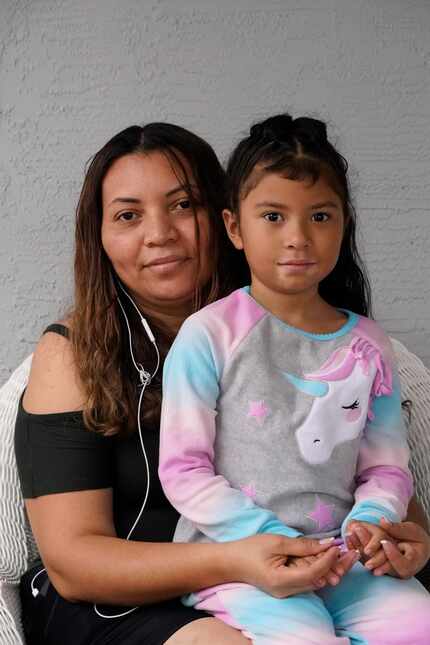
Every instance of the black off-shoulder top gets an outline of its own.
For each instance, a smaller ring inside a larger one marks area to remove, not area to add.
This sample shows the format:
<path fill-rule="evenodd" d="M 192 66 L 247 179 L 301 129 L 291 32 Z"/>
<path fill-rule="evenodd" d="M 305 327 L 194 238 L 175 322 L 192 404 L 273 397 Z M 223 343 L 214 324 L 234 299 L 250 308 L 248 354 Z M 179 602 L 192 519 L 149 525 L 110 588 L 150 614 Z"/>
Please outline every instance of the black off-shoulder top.
<path fill-rule="evenodd" d="M 33 498 L 44 495 L 94 489 L 113 488 L 114 520 L 119 537 L 126 537 L 142 505 L 147 485 L 146 468 L 137 431 L 125 438 L 106 437 L 87 430 L 84 424 L 82 411 L 46 414 L 32 414 L 25 411 L 21 397 L 17 416 L 15 434 L 15 450 L 20 480 L 24 498 Z M 163 542 L 172 540 L 178 517 L 177 513 L 169 503 L 162 490 L 158 475 L 159 431 L 143 428 L 143 439 L 149 464 L 150 478 L 149 494 L 144 512 L 132 536 L 136 540 Z M 68 329 L 62 325 L 51 325 L 46 330 L 68 337 Z"/>

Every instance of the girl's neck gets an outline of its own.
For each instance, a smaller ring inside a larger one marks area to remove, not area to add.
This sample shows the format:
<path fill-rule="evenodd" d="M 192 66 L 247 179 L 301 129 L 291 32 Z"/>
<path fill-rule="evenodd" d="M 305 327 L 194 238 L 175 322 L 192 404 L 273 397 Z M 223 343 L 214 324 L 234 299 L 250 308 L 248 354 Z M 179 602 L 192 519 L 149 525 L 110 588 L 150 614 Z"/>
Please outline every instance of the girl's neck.
<path fill-rule="evenodd" d="M 323 300 L 317 290 L 291 294 L 267 292 L 264 288 L 253 284 L 249 292 L 256 301 L 275 316 L 291 326 L 310 333 L 321 334 L 336 332 L 346 321 L 346 315 Z"/>

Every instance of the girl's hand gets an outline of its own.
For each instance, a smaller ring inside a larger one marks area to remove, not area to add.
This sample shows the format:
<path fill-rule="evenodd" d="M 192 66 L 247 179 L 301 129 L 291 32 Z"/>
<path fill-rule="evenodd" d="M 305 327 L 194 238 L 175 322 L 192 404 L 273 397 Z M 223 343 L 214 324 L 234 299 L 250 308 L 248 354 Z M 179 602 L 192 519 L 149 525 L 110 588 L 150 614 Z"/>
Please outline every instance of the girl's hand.
<path fill-rule="evenodd" d="M 358 549 L 361 555 L 360 559 L 364 566 L 376 576 L 384 575 L 392 570 L 388 560 L 386 553 L 383 547 L 383 543 L 388 541 L 386 532 L 379 526 L 365 522 L 359 521 L 352 521 L 348 526 L 348 534 L 346 538 L 346 544 L 349 549 L 353 548 Z"/>
<path fill-rule="evenodd" d="M 303 537 L 293 538 L 267 534 L 254 536 L 235 542 L 223 544 L 230 549 L 231 558 L 227 559 L 235 566 L 237 580 L 257 587 L 278 598 L 311 591 L 320 588 L 326 584 L 325 579 L 333 571 L 340 572 L 335 575 L 346 573 L 358 557 L 356 553 L 350 553 L 346 559 L 342 558 L 338 548 L 330 546 L 330 542 L 321 544 L 316 540 Z M 307 566 L 288 566 L 290 558 L 312 556 L 320 556 L 315 561 L 309 562 Z"/>
<path fill-rule="evenodd" d="M 426 564 L 430 557 L 430 535 L 420 526 L 413 522 L 401 522 L 393 524 L 382 518 L 381 525 L 385 532 L 393 540 L 397 540 L 396 544 L 390 541 L 384 542 L 382 544 L 387 560 L 385 564 L 375 569 L 373 573 L 381 575 L 387 573 L 394 576 L 402 578 L 408 578 L 413 576 L 421 570 Z"/>
<path fill-rule="evenodd" d="M 367 564 L 378 554 L 379 558 L 383 557 L 384 563 L 386 560 L 381 543 L 388 537 L 383 527 L 377 525 L 362 521 L 353 520 L 348 524 L 346 540 L 347 547 L 360 550 L 362 562 Z M 373 568 L 371 566 L 367 568 Z"/>

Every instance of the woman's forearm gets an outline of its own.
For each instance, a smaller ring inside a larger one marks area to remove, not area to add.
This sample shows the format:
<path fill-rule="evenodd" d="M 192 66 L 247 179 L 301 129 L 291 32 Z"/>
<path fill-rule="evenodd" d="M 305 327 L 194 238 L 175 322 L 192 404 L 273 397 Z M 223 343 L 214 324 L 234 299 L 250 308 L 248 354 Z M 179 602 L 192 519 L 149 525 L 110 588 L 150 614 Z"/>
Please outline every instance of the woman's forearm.
<path fill-rule="evenodd" d="M 155 543 L 128 541 L 114 537 L 98 536 L 86 536 L 79 539 L 67 557 L 62 559 L 61 567 L 47 565 L 51 580 L 61 595 L 71 601 L 83 601 L 123 605 L 139 605 L 163 600 L 210 586 L 233 581 L 241 577 L 238 571 L 236 574 L 233 552 L 234 546 L 230 544 L 187 544 Z"/>
<path fill-rule="evenodd" d="M 428 532 L 429 532 L 429 525 L 426 516 L 422 507 L 419 503 L 415 496 L 411 500 L 408 507 L 406 520 L 416 523 Z"/>
<path fill-rule="evenodd" d="M 238 547 L 233 544 L 181 544 L 128 541 L 116 536 L 112 513 L 112 491 L 108 488 L 47 495 L 32 499 L 26 500 L 26 508 L 41 556 L 51 581 L 61 595 L 69 600 L 119 604 L 143 604 L 165 599 L 208 586 L 241 579 L 237 564 L 243 559 L 237 556 Z M 246 566 L 241 565 L 242 576 L 247 574 Z"/>

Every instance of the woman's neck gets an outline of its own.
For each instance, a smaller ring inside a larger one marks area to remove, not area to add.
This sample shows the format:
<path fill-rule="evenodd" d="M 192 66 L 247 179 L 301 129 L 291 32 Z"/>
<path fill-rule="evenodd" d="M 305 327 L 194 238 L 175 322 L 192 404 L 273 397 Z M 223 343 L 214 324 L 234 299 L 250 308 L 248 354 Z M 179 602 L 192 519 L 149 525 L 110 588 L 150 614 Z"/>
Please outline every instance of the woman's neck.
<path fill-rule="evenodd" d="M 143 303 L 137 298 L 137 303 L 142 314 L 150 319 L 151 319 L 169 335 L 176 336 L 183 322 L 192 312 L 192 307 L 191 303 L 182 304 L 182 303 L 176 306 L 169 305 L 159 306 Z"/>

